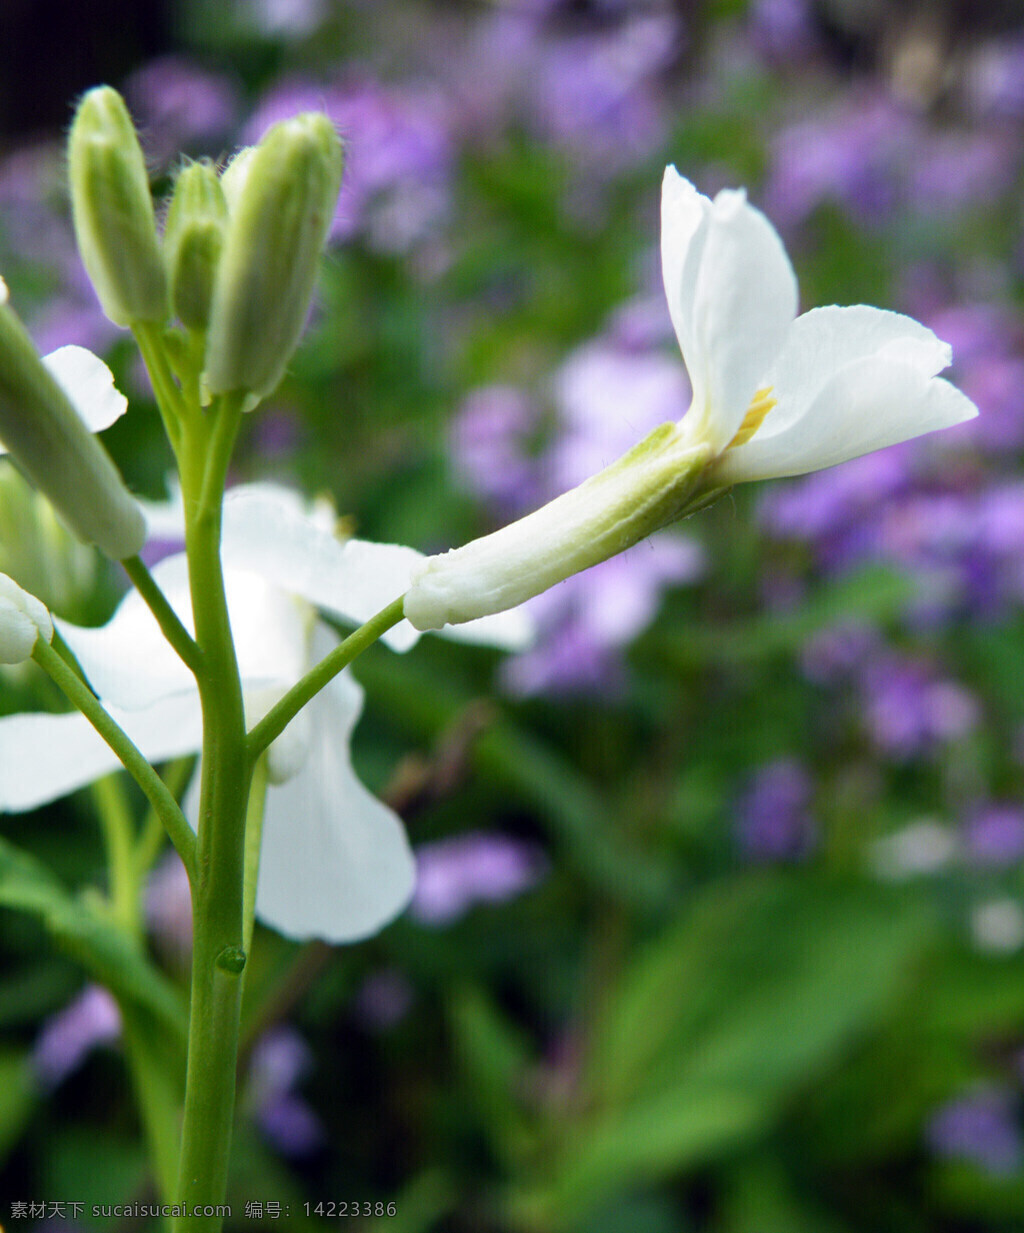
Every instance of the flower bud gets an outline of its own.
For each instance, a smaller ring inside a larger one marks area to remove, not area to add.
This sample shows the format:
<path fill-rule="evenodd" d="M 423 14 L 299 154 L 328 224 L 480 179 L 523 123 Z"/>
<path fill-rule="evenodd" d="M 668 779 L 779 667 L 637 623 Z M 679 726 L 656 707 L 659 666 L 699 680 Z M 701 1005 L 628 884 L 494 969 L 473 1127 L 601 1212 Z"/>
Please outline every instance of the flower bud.
<path fill-rule="evenodd" d="M 227 204 L 215 169 L 210 163 L 195 163 L 183 169 L 178 178 L 167 216 L 164 235 L 164 253 L 174 313 L 188 329 L 203 331 L 208 325 L 213 288 L 228 218 Z"/>
<path fill-rule="evenodd" d="M 0 440 L 34 485 L 45 494 L 75 534 L 88 543 L 94 543 L 113 560 L 136 555 L 145 541 L 146 529 L 141 509 L 130 495 L 112 461 L 83 422 L 58 382 L 44 365 L 19 319 L 6 302 L 0 302 Z"/>
<path fill-rule="evenodd" d="M 37 639 L 41 634 L 46 642 L 51 642 L 53 634 L 53 625 L 47 609 L 37 598 L 25 591 L 7 575 L 0 573 L 0 664 L 18 664 L 30 658 Z"/>
<path fill-rule="evenodd" d="M 341 143 L 329 119 L 321 113 L 307 113 L 274 125 L 253 151 L 228 169 L 230 221 L 215 284 L 209 330 L 205 379 L 212 394 L 243 390 L 262 398 L 277 386 L 297 344 L 307 316 L 314 282 L 340 188 L 342 165 Z"/>
<path fill-rule="evenodd" d="M 131 118 L 120 95 L 108 86 L 91 89 L 81 100 L 70 131 L 68 152 L 73 218 L 79 250 L 104 312 L 114 323 L 125 327 L 136 321 L 163 322 L 167 315 L 167 287 L 144 158 Z"/>

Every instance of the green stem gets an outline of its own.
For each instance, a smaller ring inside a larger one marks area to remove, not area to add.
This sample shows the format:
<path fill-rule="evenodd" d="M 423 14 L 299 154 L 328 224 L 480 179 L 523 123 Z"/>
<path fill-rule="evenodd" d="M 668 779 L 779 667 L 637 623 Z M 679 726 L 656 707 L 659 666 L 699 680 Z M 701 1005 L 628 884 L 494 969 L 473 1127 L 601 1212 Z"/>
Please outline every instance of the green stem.
<path fill-rule="evenodd" d="M 399 597 L 345 639 L 293 686 L 250 732 L 247 741 L 250 760 L 255 761 L 283 731 L 288 724 L 309 701 L 331 680 L 374 642 L 403 618 L 404 597 Z"/>
<path fill-rule="evenodd" d="M 239 1018 L 244 964 L 243 923 L 245 824 L 251 765 L 247 753 L 242 689 L 231 633 L 220 555 L 221 513 L 224 479 L 241 415 L 242 397 L 231 395 L 219 400 L 210 414 L 187 434 L 181 475 L 186 514 L 186 543 L 196 636 L 204 660 L 198 678 L 203 714 L 204 736 L 196 876 L 192 883 L 194 939 L 188 1061 L 177 1202 L 187 1208 L 224 1203 L 235 1098 Z M 220 1230 L 221 1219 L 213 1216 L 184 1215 L 175 1219 L 177 1233 Z"/>
<path fill-rule="evenodd" d="M 139 932 L 139 881 L 134 852 L 134 824 L 122 787 L 122 783 L 116 775 L 106 775 L 92 784 L 92 791 L 97 807 L 107 858 L 109 892 L 115 921 L 136 936 Z"/>
<path fill-rule="evenodd" d="M 199 648 L 178 617 L 141 559 L 137 557 L 123 559 L 121 564 L 152 613 L 165 637 L 185 664 L 196 674 L 201 670 L 202 660 Z"/>
<path fill-rule="evenodd" d="M 83 681 L 51 646 L 40 637 L 33 651 L 33 657 L 63 692 L 70 702 L 83 714 L 114 752 L 138 784 L 157 813 L 180 854 L 191 878 L 195 870 L 196 848 L 195 838 L 177 803 L 153 768 L 126 734 L 103 708 L 100 702 Z"/>
<path fill-rule="evenodd" d="M 183 425 L 189 410 L 187 403 L 175 382 L 163 342 L 163 331 L 161 326 L 151 323 L 135 322 L 132 329 L 149 374 L 157 404 L 168 438 L 177 456 L 181 452 Z"/>
<path fill-rule="evenodd" d="M 269 777 L 266 757 L 258 759 L 254 768 L 248 803 L 245 831 L 245 879 L 243 905 L 243 949 L 249 954 L 254 926 L 255 904 L 263 821 Z"/>
<path fill-rule="evenodd" d="M 166 833 L 162 821 L 156 812 L 151 807 L 142 826 L 134 854 L 136 873 L 141 885 L 158 856 L 165 840 Z M 176 800 L 180 799 L 191 777 L 194 760 L 192 756 L 175 759 L 165 769 L 163 778 L 168 790 Z"/>
<path fill-rule="evenodd" d="M 178 1165 L 180 1109 L 178 1099 L 183 1057 L 168 1039 L 167 1034 L 137 1007 L 120 1003 L 124 1046 L 138 1101 L 139 1110 L 149 1145 L 150 1157 L 161 1201 L 173 1203 Z"/>

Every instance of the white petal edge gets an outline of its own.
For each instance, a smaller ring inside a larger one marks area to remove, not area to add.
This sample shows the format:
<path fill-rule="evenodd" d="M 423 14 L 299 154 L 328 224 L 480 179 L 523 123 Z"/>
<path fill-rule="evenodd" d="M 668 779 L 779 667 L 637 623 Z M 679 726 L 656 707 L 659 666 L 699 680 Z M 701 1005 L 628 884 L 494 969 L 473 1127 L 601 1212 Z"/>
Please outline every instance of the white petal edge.
<path fill-rule="evenodd" d="M 0 811 L 21 812 L 47 804 L 121 767 L 117 757 L 82 715 L 75 712 L 63 714 L 31 713 L 0 717 Z M 156 762 L 195 753 L 201 745 L 202 723 L 198 695 L 171 698 L 142 711 L 107 710 L 149 761 Z"/>
<path fill-rule="evenodd" d="M 719 477 L 726 483 L 791 476 L 819 470 L 914 437 L 972 419 L 978 410 L 967 397 L 943 378 L 924 376 L 919 367 L 875 357 L 856 361 L 832 375 L 800 420 L 781 433 L 763 438 L 758 433 L 745 445 L 729 450 L 716 466 Z"/>
<path fill-rule="evenodd" d="M 43 357 L 43 363 L 61 386 L 85 423 L 95 433 L 110 426 L 127 411 L 128 399 L 116 389 L 112 372 L 104 362 L 86 348 L 68 344 Z"/>
<path fill-rule="evenodd" d="M 684 270 L 691 247 L 698 239 L 698 234 L 711 209 L 711 201 L 697 190 L 692 183 L 680 175 L 673 165 L 666 167 L 663 179 L 661 202 L 661 258 L 663 283 L 670 316 L 681 350 L 685 354 L 690 345 L 692 318 L 692 287 L 684 288 Z"/>
<path fill-rule="evenodd" d="M 909 316 L 864 305 L 819 307 L 800 316 L 793 324 L 776 361 L 762 383 L 770 387 L 777 402 L 757 434 L 762 440 L 778 434 L 802 418 L 825 384 L 841 369 L 859 360 L 875 356 L 908 364 L 927 378 L 938 374 L 952 362 L 951 348 L 926 327 Z"/>
<path fill-rule="evenodd" d="M 312 744 L 304 767 L 284 784 L 268 786 L 262 833 L 260 866 L 256 898 L 256 915 L 264 924 L 298 941 L 316 938 L 332 943 L 346 943 L 373 935 L 405 909 L 415 885 L 415 861 L 400 818 L 368 792 L 355 775 L 349 753 L 349 739 L 362 708 L 363 690 L 348 672 L 341 673 L 307 707 Z M 198 774 L 185 800 L 185 813 L 194 828 L 198 809 Z M 314 652 L 321 655 L 328 651 L 333 637 L 319 630 Z"/>

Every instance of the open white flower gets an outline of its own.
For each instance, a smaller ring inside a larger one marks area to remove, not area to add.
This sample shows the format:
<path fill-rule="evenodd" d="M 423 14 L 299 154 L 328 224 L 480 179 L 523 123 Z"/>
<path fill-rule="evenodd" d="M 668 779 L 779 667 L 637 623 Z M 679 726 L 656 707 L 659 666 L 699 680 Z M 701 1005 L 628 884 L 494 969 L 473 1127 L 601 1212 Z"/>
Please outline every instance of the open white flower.
<path fill-rule="evenodd" d="M 362 706 L 363 692 L 347 671 L 328 684 L 271 746 L 255 912 L 266 923 L 292 937 L 350 941 L 375 932 L 405 907 L 414 885 L 413 859 L 399 818 L 360 784 L 350 763 L 349 738 Z M 247 722 L 251 727 L 337 640 L 337 634 L 315 619 L 317 607 L 356 624 L 402 593 L 422 556 L 408 548 L 337 539 L 322 519 L 308 516 L 299 497 L 269 484 L 234 489 L 225 500 L 223 554 L 229 610 L 243 684 Z M 153 762 L 198 752 L 202 739 L 201 711 L 194 680 L 163 637 L 137 592 L 130 592 L 105 627 L 86 629 L 58 620 L 57 625 L 108 710 L 144 754 Z M 119 767 L 116 757 L 80 714 L 17 714 L 0 720 L 0 810 L 21 811 L 45 804 Z M 152 574 L 187 627 L 192 628 L 185 556 L 179 553 L 157 564 Z M 470 636 L 501 646 L 522 647 L 529 630 L 519 616 L 479 626 Z M 181 530 L 180 508 L 174 505 L 149 508 L 149 525 L 164 535 Z M 404 622 L 383 636 L 393 649 L 408 649 L 419 636 Z M 195 780 L 184 807 L 194 826 L 198 812 Z"/>
<path fill-rule="evenodd" d="M 797 317 L 797 280 L 778 234 L 741 190 L 723 190 L 711 201 L 669 166 L 665 174 L 662 199 L 662 269 L 671 318 L 694 390 L 690 408 L 680 420 L 660 426 L 617 462 L 539 510 L 500 531 L 425 562 L 406 597 L 405 614 L 419 630 L 470 620 L 520 603 L 566 577 L 631 546 L 657 528 L 702 506 L 714 493 L 740 481 L 805 474 L 973 417 L 978 412 L 969 399 L 937 375 L 951 363 L 951 350 L 927 328 L 906 316 L 865 306 L 819 308 Z"/>

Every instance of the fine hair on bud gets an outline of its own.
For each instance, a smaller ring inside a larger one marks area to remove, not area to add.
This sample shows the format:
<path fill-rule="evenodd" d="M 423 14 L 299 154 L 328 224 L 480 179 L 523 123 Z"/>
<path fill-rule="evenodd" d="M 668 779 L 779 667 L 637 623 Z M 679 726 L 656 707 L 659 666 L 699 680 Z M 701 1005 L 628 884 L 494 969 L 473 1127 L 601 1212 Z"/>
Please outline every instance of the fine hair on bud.
<path fill-rule="evenodd" d="M 261 399 L 277 386 L 297 345 L 308 314 L 316 275 L 339 193 L 342 170 L 342 146 L 333 125 L 325 114 L 309 112 L 274 125 L 256 147 L 230 165 L 224 177 L 230 217 L 214 288 L 206 356 L 205 382 L 212 394 L 243 390 Z"/>
<path fill-rule="evenodd" d="M 109 86 L 91 88 L 80 100 L 69 134 L 68 159 L 74 229 L 82 259 L 106 316 L 117 325 L 128 326 L 135 322 L 163 322 L 168 316 L 167 284 L 144 156 L 132 121 L 122 97 Z"/>

